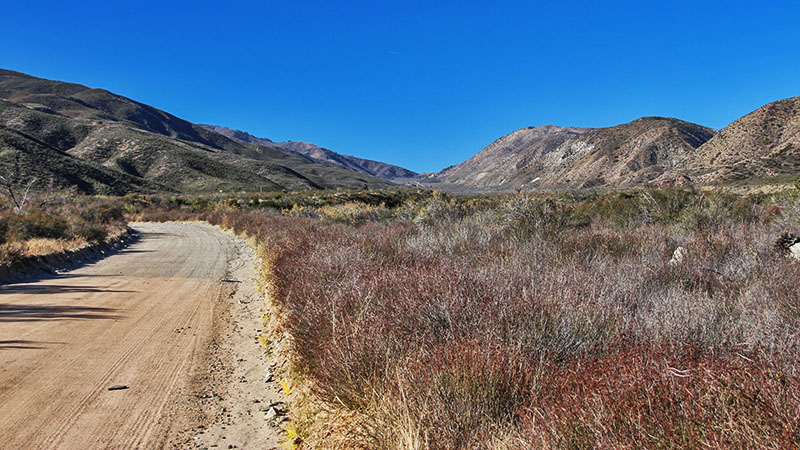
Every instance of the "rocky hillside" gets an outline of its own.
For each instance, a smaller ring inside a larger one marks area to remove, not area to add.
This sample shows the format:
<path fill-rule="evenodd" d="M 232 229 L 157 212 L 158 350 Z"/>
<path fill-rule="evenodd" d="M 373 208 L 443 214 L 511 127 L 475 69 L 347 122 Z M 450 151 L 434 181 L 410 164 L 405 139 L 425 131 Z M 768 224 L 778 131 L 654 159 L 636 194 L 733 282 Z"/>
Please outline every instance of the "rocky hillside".
<path fill-rule="evenodd" d="M 558 127 L 550 125 L 523 129 L 502 137 L 464 163 L 446 169 L 430 177 L 428 181 L 454 185 L 470 186 L 479 189 L 511 190 L 518 188 L 558 188 L 625 187 L 651 182 L 670 169 L 714 135 L 714 130 L 672 118 L 645 117 L 629 123 L 613 127 L 594 129 Z"/>
<path fill-rule="evenodd" d="M 795 97 L 768 104 L 730 124 L 667 173 L 664 178 L 686 175 L 698 183 L 719 183 L 731 181 L 787 177 L 793 178 L 800 174 L 800 97 Z"/>
<path fill-rule="evenodd" d="M 269 146 L 239 142 L 152 107 L 101 89 L 93 89 L 76 84 L 46 80 L 7 70 L 0 70 L 0 171 L 7 173 L 18 171 L 20 180 L 36 177 L 40 188 L 51 182 L 58 186 L 76 186 L 81 192 L 118 194 L 128 192 L 152 192 L 156 191 L 195 192 L 223 190 L 293 190 L 331 188 L 388 187 L 389 183 L 374 177 L 342 168 L 319 164 Z"/>
<path fill-rule="evenodd" d="M 269 139 L 256 137 L 246 132 L 219 126 L 204 124 L 200 126 L 206 129 L 225 136 L 239 142 L 271 146 L 292 155 L 298 156 L 313 162 L 340 167 L 388 180 L 416 177 L 416 173 L 398 166 L 372 160 L 364 159 L 353 156 L 340 154 L 328 149 L 320 147 L 310 143 L 293 141 L 283 142 L 275 142 Z"/>
<path fill-rule="evenodd" d="M 523 128 L 500 138 L 463 163 L 448 167 L 429 179 L 446 183 L 479 187 L 506 186 L 518 187 L 509 182 L 519 175 L 520 171 L 532 169 L 540 165 L 547 156 L 568 141 L 588 131 L 586 128 L 572 128 L 547 125 L 543 126 Z"/>

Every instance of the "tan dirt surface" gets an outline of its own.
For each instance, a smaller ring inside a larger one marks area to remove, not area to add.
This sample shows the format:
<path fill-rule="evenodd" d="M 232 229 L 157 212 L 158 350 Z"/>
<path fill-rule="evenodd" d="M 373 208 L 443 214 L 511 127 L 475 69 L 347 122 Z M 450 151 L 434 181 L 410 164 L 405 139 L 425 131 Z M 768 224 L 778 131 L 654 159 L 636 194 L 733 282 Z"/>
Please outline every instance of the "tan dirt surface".
<path fill-rule="evenodd" d="M 277 400 L 275 383 L 264 383 L 263 372 L 269 366 L 263 347 L 254 341 L 260 301 L 252 286 L 254 254 L 244 242 L 214 228 L 197 224 L 145 224 L 132 224 L 142 238 L 133 245 L 98 262 L 53 277 L 0 287 L 0 447 L 18 449 L 37 448 L 277 448 L 279 429 L 254 407 Z M 127 389 L 111 390 L 107 388 L 123 384 Z M 248 355 L 235 358 L 237 352 Z"/>

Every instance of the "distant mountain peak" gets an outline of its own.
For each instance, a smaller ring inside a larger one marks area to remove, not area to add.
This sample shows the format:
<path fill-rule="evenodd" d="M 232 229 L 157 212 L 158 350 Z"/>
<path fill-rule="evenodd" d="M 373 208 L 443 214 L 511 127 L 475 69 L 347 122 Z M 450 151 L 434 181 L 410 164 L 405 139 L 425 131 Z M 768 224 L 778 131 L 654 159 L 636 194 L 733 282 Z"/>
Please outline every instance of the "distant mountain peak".
<path fill-rule="evenodd" d="M 271 146 L 289 154 L 303 158 L 313 162 L 340 167 L 391 181 L 414 178 L 419 174 L 398 166 L 348 155 L 344 155 L 308 142 L 296 141 L 277 142 L 264 138 L 257 138 L 246 132 L 229 128 L 212 125 L 199 125 L 202 127 L 240 142 Z"/>

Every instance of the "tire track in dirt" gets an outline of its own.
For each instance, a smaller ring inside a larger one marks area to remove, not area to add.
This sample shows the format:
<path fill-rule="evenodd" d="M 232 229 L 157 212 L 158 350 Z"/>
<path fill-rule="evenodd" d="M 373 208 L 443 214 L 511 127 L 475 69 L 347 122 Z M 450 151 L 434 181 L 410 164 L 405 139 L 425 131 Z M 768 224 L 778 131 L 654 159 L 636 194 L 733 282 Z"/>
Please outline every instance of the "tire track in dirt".
<path fill-rule="evenodd" d="M 5 448 L 160 448 L 184 445 L 175 437 L 191 435 L 195 430 L 213 428 L 212 417 L 196 413 L 195 396 L 209 389 L 203 383 L 214 369 L 208 362 L 216 357 L 210 349 L 221 333 L 230 336 L 231 324 L 213 322 L 233 307 L 233 288 L 222 282 L 233 268 L 252 271 L 252 259 L 237 261 L 247 246 L 213 227 L 196 224 L 145 224 L 132 225 L 142 236 L 135 244 L 99 262 L 53 277 L 0 287 L 0 443 Z M 268 448 L 277 445 L 277 432 L 262 429 L 263 417 L 243 430 L 259 431 L 258 437 L 245 434 L 229 437 Z M 237 382 L 219 373 L 213 377 L 223 390 Z M 108 386 L 124 384 L 129 389 L 109 391 Z M 236 348 L 243 344 L 225 341 Z"/>

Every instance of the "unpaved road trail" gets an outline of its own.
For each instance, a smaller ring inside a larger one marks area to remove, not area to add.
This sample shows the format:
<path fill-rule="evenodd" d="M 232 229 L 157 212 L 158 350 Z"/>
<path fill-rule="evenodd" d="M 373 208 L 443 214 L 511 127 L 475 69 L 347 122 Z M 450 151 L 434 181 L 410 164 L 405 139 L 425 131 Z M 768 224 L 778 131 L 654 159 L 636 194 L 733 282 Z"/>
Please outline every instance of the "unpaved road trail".
<path fill-rule="evenodd" d="M 249 280 L 229 280 L 233 273 L 252 273 L 253 250 L 229 235 L 211 227 L 197 224 L 141 224 L 132 225 L 141 237 L 135 244 L 95 263 L 70 272 L 43 279 L 0 287 L 0 448 L 45 449 L 214 447 L 231 448 L 271 448 L 277 445 L 277 430 L 264 424 L 263 413 L 224 408 L 217 403 L 235 386 L 241 396 L 249 395 L 254 398 L 228 399 L 242 405 L 272 401 L 269 385 L 258 381 L 258 368 L 265 364 L 252 337 L 259 322 L 251 317 L 259 311 L 237 311 L 236 291 Z M 253 380 L 244 380 L 243 369 L 231 363 L 233 350 L 244 346 L 251 359 L 238 358 L 238 366 L 247 366 Z M 236 427 L 238 435 L 225 436 L 225 422 Z M 125 385 L 127 389 L 107 390 L 114 385 Z"/>

